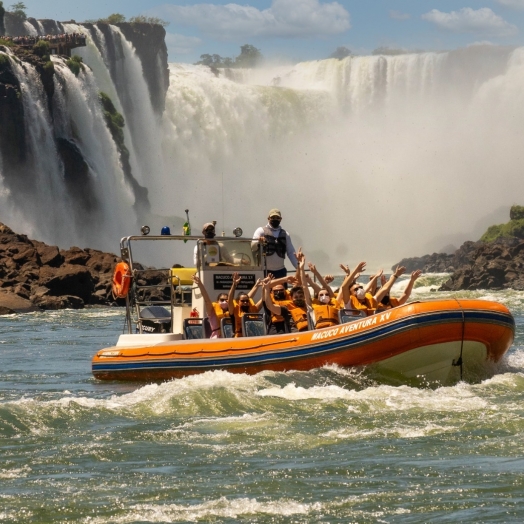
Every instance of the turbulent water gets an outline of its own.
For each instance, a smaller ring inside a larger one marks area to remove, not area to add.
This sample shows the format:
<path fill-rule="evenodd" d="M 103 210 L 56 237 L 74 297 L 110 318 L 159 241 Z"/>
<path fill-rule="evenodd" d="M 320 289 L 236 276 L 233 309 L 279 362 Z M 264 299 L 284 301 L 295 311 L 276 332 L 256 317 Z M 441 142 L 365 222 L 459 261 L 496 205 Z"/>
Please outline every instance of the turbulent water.
<path fill-rule="evenodd" d="M 524 118 L 524 48 L 477 46 L 444 53 L 425 53 L 396 56 L 361 56 L 247 70 L 221 71 L 217 78 L 208 67 L 170 63 L 170 83 L 163 115 L 154 112 L 135 48 L 114 25 L 104 34 L 96 25 L 88 35 L 88 47 L 75 50 L 89 67 L 75 78 L 60 58 L 55 58 L 56 114 L 49 114 L 41 86 L 32 68 L 17 66 L 28 127 L 28 145 L 35 183 L 19 188 L 8 181 L 0 163 L 0 219 L 38 239 L 68 247 L 72 244 L 114 250 L 120 237 L 136 230 L 139 224 L 180 226 L 176 219 L 188 208 L 194 225 L 217 219 L 219 229 L 228 232 L 240 225 L 248 235 L 264 222 L 269 208 L 282 208 L 285 226 L 320 266 L 333 268 L 342 257 L 384 263 L 442 248 L 447 244 L 478 238 L 488 225 L 508 220 L 508 208 L 524 190 L 521 172 L 521 140 Z M 65 191 L 61 163 L 51 142 L 56 135 L 75 142 L 85 157 L 95 188 L 96 208 L 87 211 Z M 133 206 L 135 197 L 96 101 L 100 89 L 109 94 L 126 121 L 125 136 L 133 178 L 148 189 L 153 215 L 168 217 L 165 224 Z M 45 212 L 58 194 L 68 220 Z M 72 32 L 86 31 L 78 25 L 66 24 L 65 29 Z M 326 245 L 326 231 L 330 231 L 330 245 Z"/>
<path fill-rule="evenodd" d="M 524 295 L 518 291 L 465 293 L 453 295 L 493 299 L 506 303 L 516 317 L 516 341 L 494 377 L 479 384 L 460 383 L 456 387 L 425 389 L 380 384 L 363 371 L 328 367 L 308 372 L 266 373 L 250 376 L 217 371 L 165 383 L 148 385 L 96 382 L 90 374 L 90 359 L 97 349 L 113 344 L 124 323 L 123 310 L 115 309 L 52 312 L 0 317 L 0 522 L 69 522 L 102 523 L 161 522 L 348 522 L 371 523 L 480 522 L 521 522 L 524 518 L 523 494 L 524 462 Z M 435 296 L 429 291 L 442 277 L 424 277 L 413 298 L 423 299 Z"/>

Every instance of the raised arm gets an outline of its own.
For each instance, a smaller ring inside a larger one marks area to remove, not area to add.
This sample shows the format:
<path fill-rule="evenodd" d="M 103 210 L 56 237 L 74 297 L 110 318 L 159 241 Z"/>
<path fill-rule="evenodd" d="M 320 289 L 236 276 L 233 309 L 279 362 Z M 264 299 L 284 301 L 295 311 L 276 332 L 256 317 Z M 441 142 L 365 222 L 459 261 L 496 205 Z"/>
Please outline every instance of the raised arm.
<path fill-rule="evenodd" d="M 412 273 L 409 281 L 404 291 L 402 296 L 399 299 L 399 305 L 403 305 L 409 298 L 413 289 L 415 281 L 421 276 L 422 272 L 422 270 L 417 270 L 413 272 Z"/>
<path fill-rule="evenodd" d="M 233 276 L 232 280 L 232 284 L 228 294 L 228 306 L 230 315 L 233 316 L 234 314 L 234 296 L 236 288 L 241 279 L 241 278 L 238 273 L 234 273 Z"/>
<path fill-rule="evenodd" d="M 256 282 L 254 286 L 252 288 L 248 293 L 248 297 L 251 299 L 253 299 L 256 294 L 258 290 L 262 285 L 262 279 L 259 278 Z"/>
<path fill-rule="evenodd" d="M 276 315 L 280 315 L 281 311 L 281 307 L 273 303 L 270 296 L 270 282 L 264 279 L 263 286 L 263 298 L 266 306 L 268 310 L 272 313 Z"/>
<path fill-rule="evenodd" d="M 208 294 L 206 289 L 203 285 L 199 277 L 195 273 L 192 277 L 193 282 L 197 285 L 201 293 L 204 300 L 206 311 L 207 316 L 210 317 L 214 312 L 212 301 Z"/>
<path fill-rule="evenodd" d="M 397 266 L 397 267 L 392 275 L 385 285 L 382 286 L 374 297 L 377 302 L 380 302 L 385 295 L 389 294 L 389 293 L 392 286 L 395 282 L 406 270 L 406 268 L 402 266 Z"/>
<path fill-rule="evenodd" d="M 320 289 L 325 289 L 329 292 L 330 298 L 334 298 L 334 293 L 333 291 L 324 278 L 318 271 L 316 267 L 313 263 L 309 262 L 308 266 L 312 273 L 313 273 L 320 283 Z M 318 289 L 316 292 L 318 293 Z"/>
<path fill-rule="evenodd" d="M 383 271 L 381 268 L 370 280 L 366 286 L 364 286 L 364 289 L 365 293 L 370 293 L 374 294 L 376 290 L 377 284 L 377 280 L 383 275 Z"/>
<path fill-rule="evenodd" d="M 339 291 L 339 303 L 342 296 L 344 306 L 350 300 L 350 296 L 349 289 L 351 285 L 360 273 L 362 273 L 365 269 L 366 262 L 360 262 L 355 268 L 355 269 L 348 274 L 344 280 Z"/>

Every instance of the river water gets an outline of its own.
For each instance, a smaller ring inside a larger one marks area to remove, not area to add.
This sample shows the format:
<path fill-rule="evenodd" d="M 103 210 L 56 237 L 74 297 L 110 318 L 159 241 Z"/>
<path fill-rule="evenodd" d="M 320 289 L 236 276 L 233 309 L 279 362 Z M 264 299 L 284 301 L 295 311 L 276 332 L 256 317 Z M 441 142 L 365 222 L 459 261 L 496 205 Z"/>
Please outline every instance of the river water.
<path fill-rule="evenodd" d="M 217 371 L 160 384 L 146 385 L 95 381 L 90 374 L 90 359 L 97 349 L 114 344 L 123 327 L 124 313 L 121 309 L 97 309 L 38 313 L 0 317 L 0 522 L 76 522 L 85 523 L 185 522 L 328 523 L 523 522 L 524 516 L 524 292 L 459 292 L 452 296 L 495 299 L 509 306 L 516 318 L 516 341 L 492 378 L 477 384 L 461 383 L 453 387 L 426 389 L 377 383 L 363 371 L 328 367 L 308 372 L 264 372 L 252 377 Z M 426 277 L 412 298 L 433 298 L 431 277 Z"/>

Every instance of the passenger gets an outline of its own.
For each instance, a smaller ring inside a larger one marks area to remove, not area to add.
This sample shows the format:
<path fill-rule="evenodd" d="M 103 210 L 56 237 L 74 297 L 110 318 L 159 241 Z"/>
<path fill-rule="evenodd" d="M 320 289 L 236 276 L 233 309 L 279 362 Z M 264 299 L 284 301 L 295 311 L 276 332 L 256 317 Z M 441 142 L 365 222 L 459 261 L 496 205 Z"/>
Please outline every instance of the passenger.
<path fill-rule="evenodd" d="M 379 303 L 388 292 L 395 280 L 399 278 L 405 271 L 404 266 L 398 266 L 387 284 L 378 290 L 375 295 L 371 295 L 368 290 L 374 286 L 377 279 L 382 275 L 382 270 L 375 274 L 366 287 L 366 288 L 357 282 L 354 282 L 349 289 L 349 295 L 345 293 L 345 289 L 343 294 L 346 309 L 351 309 L 365 311 L 367 315 L 371 315 L 375 313 Z"/>
<path fill-rule="evenodd" d="M 268 323 L 268 334 L 274 334 L 283 333 L 291 331 L 289 312 L 285 307 L 291 300 L 291 293 L 284 287 L 285 279 L 272 280 L 268 278 L 262 285 L 266 284 L 267 290 L 269 294 L 269 300 L 275 305 L 280 306 L 284 306 L 283 314 L 277 315 L 270 311 L 266 304 L 266 288 L 263 286 L 263 291 L 264 305 L 267 317 L 270 319 Z"/>
<path fill-rule="evenodd" d="M 379 302 L 377 310 L 384 310 L 393 308 L 405 304 L 409 298 L 413 289 L 415 281 L 421 276 L 422 272 L 421 270 L 417 270 L 413 272 L 412 271 L 410 279 L 400 298 L 398 299 L 391 297 L 389 292 L 391 288 L 388 288 L 386 293 Z M 387 285 L 384 276 L 383 283 L 383 287 Z"/>
<path fill-rule="evenodd" d="M 238 294 L 236 302 L 234 299 L 234 295 L 237 285 L 241 282 L 241 277 L 238 273 L 234 273 L 233 276 L 232 285 L 230 289 L 228 297 L 229 312 L 232 318 L 233 316 L 235 338 L 242 337 L 242 316 L 247 313 L 258 313 L 262 306 L 262 298 L 255 304 L 253 300 L 249 296 L 249 294 L 243 291 Z"/>
<path fill-rule="evenodd" d="M 228 295 L 225 293 L 220 293 L 217 298 L 217 302 L 212 302 L 206 289 L 197 275 L 193 275 L 192 280 L 199 288 L 204 300 L 206 310 L 206 314 L 211 328 L 211 333 L 209 338 L 213 339 L 222 337 L 220 326 L 222 318 L 230 317 L 228 305 Z"/>
<path fill-rule="evenodd" d="M 295 286 L 289 291 L 291 299 L 284 305 L 278 305 L 272 301 L 269 292 L 269 286 L 265 281 L 264 286 L 264 300 L 267 308 L 273 315 L 284 318 L 284 324 L 276 325 L 275 328 L 276 332 L 297 331 L 305 331 L 309 328 L 308 315 L 308 308 L 303 286 Z M 304 272 L 305 258 L 299 249 L 297 256 L 299 281 L 304 281 Z M 279 299 L 283 296 L 279 294 Z"/>
<path fill-rule="evenodd" d="M 287 270 L 285 266 L 285 260 L 286 254 L 294 267 L 297 268 L 297 260 L 290 236 L 280 225 L 282 218 L 281 212 L 277 209 L 271 209 L 268 216 L 268 224 L 263 227 L 259 227 L 255 232 L 253 236 L 254 240 L 262 240 L 265 246 L 266 264 L 266 273 L 272 273 L 276 279 L 287 276 Z"/>
<path fill-rule="evenodd" d="M 319 273 L 315 265 L 311 261 L 308 265 L 309 268 L 318 281 L 320 285 L 315 284 L 311 286 L 315 291 L 315 294 L 318 298 L 318 294 L 323 290 L 327 292 L 329 296 L 331 305 L 335 307 L 335 296 L 334 292 L 330 286 L 328 281 Z M 330 283 L 334 278 L 331 276 Z M 330 275 L 327 275 L 329 280 Z"/>

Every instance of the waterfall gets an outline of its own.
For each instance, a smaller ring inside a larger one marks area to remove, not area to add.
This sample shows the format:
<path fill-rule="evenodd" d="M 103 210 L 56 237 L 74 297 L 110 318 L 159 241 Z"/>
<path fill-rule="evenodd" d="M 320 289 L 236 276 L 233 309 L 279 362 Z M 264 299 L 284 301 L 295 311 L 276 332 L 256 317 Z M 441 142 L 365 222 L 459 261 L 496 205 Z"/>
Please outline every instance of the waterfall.
<path fill-rule="evenodd" d="M 87 46 L 76 50 L 88 67 L 75 78 L 61 58 L 55 58 L 54 94 L 51 114 L 39 76 L 33 66 L 10 59 L 21 85 L 27 135 L 28 162 L 15 178 L 0 157 L 0 221 L 19 221 L 32 236 L 66 247 L 79 244 L 113 251 L 120 237 L 137 231 L 137 224 L 156 218 L 136 211 L 136 180 L 147 188 L 152 214 L 180 218 L 188 207 L 195 231 L 205 222 L 217 219 L 219 230 L 228 234 L 239 225 L 248 236 L 265 221 L 269 208 L 279 207 L 285 215 L 283 225 L 291 234 L 296 248 L 301 245 L 314 261 L 333 272 L 339 262 L 354 263 L 366 258 L 374 266 L 478 238 L 487 225 L 507 220 L 507 209 L 523 191 L 520 169 L 520 139 L 524 125 L 524 48 L 476 46 L 443 53 L 423 53 L 394 56 L 361 56 L 264 67 L 252 70 L 220 70 L 218 77 L 207 67 L 170 63 L 170 82 L 164 113 L 155 112 L 138 51 L 117 26 L 62 24 L 66 32 L 84 32 L 88 37 Z M 124 136 L 131 171 L 126 173 L 98 102 L 99 90 L 107 93 L 125 120 Z M 72 187 L 59 145 L 78 153 L 87 165 L 78 189 Z M 63 208 L 58 214 L 48 212 L 58 201 Z"/>

